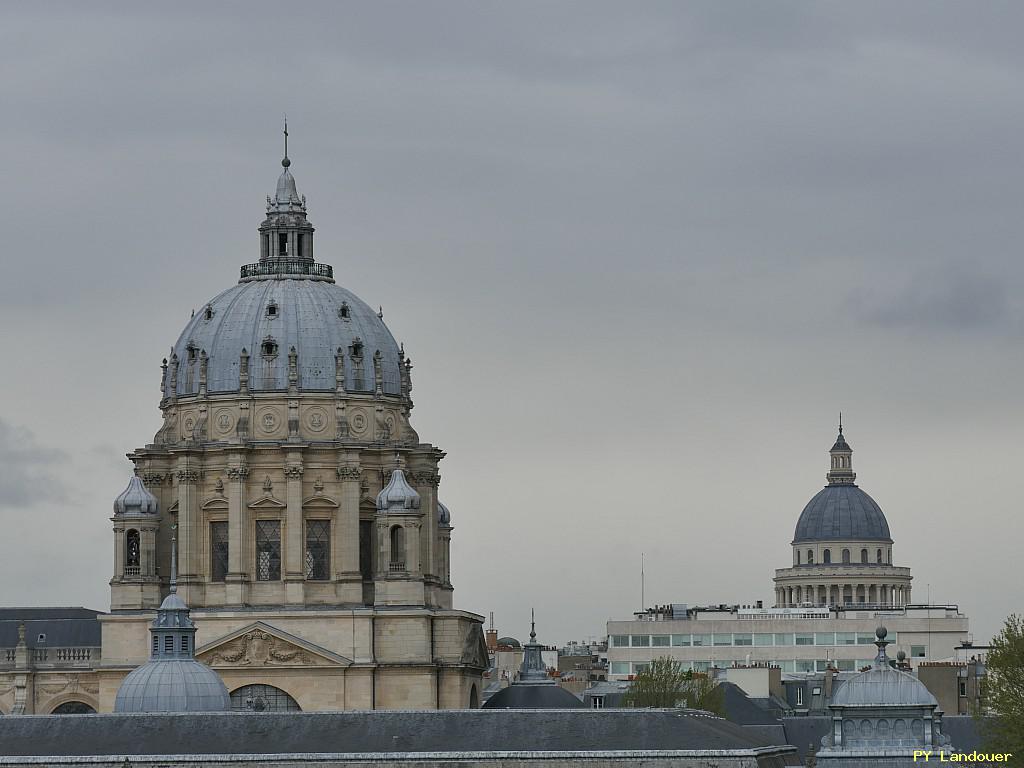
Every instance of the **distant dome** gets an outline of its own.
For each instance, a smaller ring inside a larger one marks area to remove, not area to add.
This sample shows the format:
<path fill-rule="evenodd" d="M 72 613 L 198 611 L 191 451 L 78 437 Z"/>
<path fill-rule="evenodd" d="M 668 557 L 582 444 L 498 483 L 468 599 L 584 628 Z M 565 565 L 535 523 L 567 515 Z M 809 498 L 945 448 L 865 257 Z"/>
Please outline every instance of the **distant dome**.
<path fill-rule="evenodd" d="M 231 709 L 230 696 L 224 684 L 215 671 L 194 659 L 161 659 L 151 661 L 135 669 L 125 678 L 117 692 L 115 703 L 115 712 L 193 712 L 226 711 Z"/>
<path fill-rule="evenodd" d="M 527 709 L 560 709 L 581 708 L 585 706 L 581 700 L 567 690 L 555 684 L 530 684 L 516 683 L 505 688 L 492 695 L 483 706 L 483 708 Z"/>
<path fill-rule="evenodd" d="M 209 393 L 239 392 L 240 357 L 244 348 L 249 355 L 249 387 L 254 391 L 282 391 L 288 388 L 288 351 L 296 347 L 300 390 L 335 391 L 335 356 L 339 347 L 344 350 L 345 386 L 348 391 L 374 391 L 374 354 L 380 350 L 384 394 L 401 395 L 401 349 L 377 312 L 348 290 L 325 280 L 298 275 L 284 279 L 246 279 L 210 300 L 191 318 L 172 349 L 177 362 L 174 392 L 178 397 L 198 394 L 200 354 L 204 350 L 208 358 L 207 389 Z M 353 348 L 361 348 L 362 370 L 358 373 L 352 360 Z M 168 374 L 168 382 L 175 370 L 173 366 Z"/>
<path fill-rule="evenodd" d="M 115 498 L 113 507 L 115 514 L 138 513 L 156 514 L 158 510 L 158 499 L 146 489 L 141 479 L 137 476 L 133 476 L 125 490 Z"/>
<path fill-rule="evenodd" d="M 856 675 L 840 685 L 833 696 L 831 706 L 835 708 L 866 707 L 891 707 L 938 706 L 938 702 L 922 682 L 912 675 L 890 666 L 885 653 L 887 631 L 885 627 L 879 627 L 876 631 L 876 642 L 879 652 L 871 669 Z"/>
<path fill-rule="evenodd" d="M 846 540 L 892 542 L 890 531 L 885 517 L 880 507 L 869 495 L 855 485 L 829 485 L 815 495 L 805 507 L 797 522 L 793 543 L 820 541 Z"/>
<path fill-rule="evenodd" d="M 503 646 L 515 648 L 521 648 L 521 643 L 516 638 L 512 637 L 502 637 L 497 640 L 497 644 L 500 646 Z"/>
<path fill-rule="evenodd" d="M 885 666 L 860 673 L 841 684 L 831 700 L 834 707 L 930 706 L 937 706 L 937 700 L 919 680 L 911 674 L 891 667 Z"/>

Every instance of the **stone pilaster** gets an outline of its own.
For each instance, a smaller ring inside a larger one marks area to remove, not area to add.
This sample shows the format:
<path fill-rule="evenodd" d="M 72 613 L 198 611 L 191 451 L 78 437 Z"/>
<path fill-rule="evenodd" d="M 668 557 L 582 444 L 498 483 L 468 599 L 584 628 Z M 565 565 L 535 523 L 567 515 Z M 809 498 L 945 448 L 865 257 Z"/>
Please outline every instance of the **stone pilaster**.
<path fill-rule="evenodd" d="M 228 483 L 228 570 L 225 579 L 226 602 L 230 605 L 241 605 L 248 601 L 248 582 L 251 557 L 249 557 L 250 519 L 246 496 L 246 485 L 250 470 L 240 455 L 234 457 L 227 471 Z"/>
<path fill-rule="evenodd" d="M 337 473 L 340 487 L 339 507 L 336 514 L 336 522 L 332 530 L 332 553 L 334 561 L 332 567 L 336 582 L 336 595 L 342 603 L 362 603 L 362 577 L 360 567 L 360 531 L 361 471 L 358 451 L 340 451 Z"/>
<path fill-rule="evenodd" d="M 283 547 L 284 559 L 284 576 L 287 603 L 304 603 L 305 562 L 304 555 L 304 526 L 302 504 L 302 478 L 304 471 L 301 451 L 289 451 L 284 472 L 286 480 L 286 515 Z"/>

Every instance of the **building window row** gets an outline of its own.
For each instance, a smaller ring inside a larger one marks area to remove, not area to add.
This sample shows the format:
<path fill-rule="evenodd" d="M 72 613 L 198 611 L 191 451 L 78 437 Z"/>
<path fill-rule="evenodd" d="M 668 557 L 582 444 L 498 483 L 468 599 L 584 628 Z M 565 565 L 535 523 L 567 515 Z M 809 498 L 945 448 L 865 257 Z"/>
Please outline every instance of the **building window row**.
<path fill-rule="evenodd" d="M 765 647 L 871 645 L 875 642 L 875 635 L 871 632 L 806 632 L 804 633 L 734 633 L 647 635 L 610 635 L 610 643 L 611 647 L 689 647 L 732 646 Z M 891 633 L 890 638 L 895 642 L 895 633 Z"/>
<path fill-rule="evenodd" d="M 281 523 L 276 520 L 256 520 L 255 525 L 255 555 L 254 569 L 257 581 L 276 581 L 281 579 Z M 307 520 L 305 526 L 305 572 L 307 580 L 328 580 L 330 576 L 330 520 Z M 229 525 L 227 521 L 215 521 L 210 523 L 210 579 L 215 582 L 224 582 L 229 569 Z"/>
<path fill-rule="evenodd" d="M 875 554 L 875 564 L 891 564 L 891 549 L 886 549 L 884 559 L 882 548 L 877 548 Z M 842 564 L 853 564 L 853 555 L 850 549 L 843 548 L 840 553 Z M 831 548 L 825 548 L 822 552 L 822 564 L 833 564 L 833 557 Z M 861 548 L 859 554 L 859 564 L 869 564 L 870 560 L 868 548 Z M 814 549 L 806 549 L 806 564 L 812 566 L 815 562 Z M 802 565 L 802 555 L 800 550 L 795 550 L 795 565 Z"/>
<path fill-rule="evenodd" d="M 854 672 L 873 665 L 872 659 L 803 659 L 801 660 L 782 660 L 765 662 L 781 668 L 783 673 L 821 673 L 831 667 L 843 672 Z M 745 659 L 719 659 L 717 660 L 679 660 L 682 669 L 697 672 L 705 672 L 712 668 L 724 669 L 734 666 L 743 666 Z M 626 676 L 638 674 L 649 667 L 649 662 L 625 662 L 611 661 L 609 671 L 612 676 Z"/>

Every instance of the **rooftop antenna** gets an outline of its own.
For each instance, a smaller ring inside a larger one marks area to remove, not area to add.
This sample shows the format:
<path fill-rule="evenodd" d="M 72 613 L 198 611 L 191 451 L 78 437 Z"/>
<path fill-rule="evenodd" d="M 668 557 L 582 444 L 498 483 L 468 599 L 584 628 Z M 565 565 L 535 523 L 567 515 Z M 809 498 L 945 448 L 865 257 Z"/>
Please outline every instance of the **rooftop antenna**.
<path fill-rule="evenodd" d="M 644 567 L 645 555 L 643 551 L 641 554 L 641 613 L 643 613 L 645 609 L 645 571 Z"/>

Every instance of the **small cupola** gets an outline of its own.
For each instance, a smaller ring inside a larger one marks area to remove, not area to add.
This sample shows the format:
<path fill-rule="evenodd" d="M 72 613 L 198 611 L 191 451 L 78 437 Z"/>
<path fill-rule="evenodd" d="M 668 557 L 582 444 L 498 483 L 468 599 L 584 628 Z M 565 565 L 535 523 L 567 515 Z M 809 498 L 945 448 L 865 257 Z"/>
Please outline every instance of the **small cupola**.
<path fill-rule="evenodd" d="M 377 496 L 377 511 L 398 513 L 414 511 L 420 508 L 421 498 L 417 491 L 411 487 L 406 479 L 404 472 L 401 468 L 396 468 L 392 473 L 390 480 Z"/>
<path fill-rule="evenodd" d="M 450 512 L 446 505 L 439 500 L 437 501 L 438 512 L 438 526 L 444 528 L 451 528 L 451 517 Z"/>
<path fill-rule="evenodd" d="M 158 499 L 147 490 L 139 477 L 135 475 L 131 479 L 127 487 L 114 501 L 114 513 L 119 515 L 128 514 L 156 514 L 158 510 Z"/>

